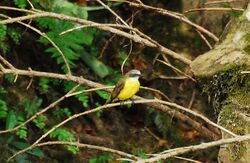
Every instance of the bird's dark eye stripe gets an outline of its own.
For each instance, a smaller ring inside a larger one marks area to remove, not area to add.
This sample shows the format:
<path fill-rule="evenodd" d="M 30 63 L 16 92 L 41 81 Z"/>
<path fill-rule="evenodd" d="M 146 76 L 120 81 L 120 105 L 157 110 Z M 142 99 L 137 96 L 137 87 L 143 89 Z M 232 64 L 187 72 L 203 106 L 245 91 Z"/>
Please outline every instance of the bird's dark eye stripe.
<path fill-rule="evenodd" d="M 133 77 L 137 77 L 141 75 L 139 74 L 131 74 L 128 76 Z"/>

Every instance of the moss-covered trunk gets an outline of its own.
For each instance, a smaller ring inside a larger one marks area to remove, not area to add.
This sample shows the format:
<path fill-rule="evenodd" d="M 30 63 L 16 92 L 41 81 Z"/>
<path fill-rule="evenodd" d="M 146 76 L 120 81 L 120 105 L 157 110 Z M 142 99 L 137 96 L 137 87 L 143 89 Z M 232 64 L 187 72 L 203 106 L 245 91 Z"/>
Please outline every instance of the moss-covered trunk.
<path fill-rule="evenodd" d="M 240 135 L 249 134 L 250 130 L 250 74 L 243 74 L 242 71 L 246 70 L 250 70 L 250 3 L 247 9 L 234 23 L 231 23 L 230 29 L 224 40 L 219 43 L 214 49 L 198 57 L 192 62 L 191 67 L 194 74 L 199 80 L 201 85 L 211 98 L 215 110 L 218 114 L 218 123 L 236 134 Z M 221 146 L 218 160 L 225 163 L 234 162 L 250 162 L 250 142 L 245 142 L 236 144 Z M 222 138 L 227 138 L 231 136 L 222 132 Z"/>

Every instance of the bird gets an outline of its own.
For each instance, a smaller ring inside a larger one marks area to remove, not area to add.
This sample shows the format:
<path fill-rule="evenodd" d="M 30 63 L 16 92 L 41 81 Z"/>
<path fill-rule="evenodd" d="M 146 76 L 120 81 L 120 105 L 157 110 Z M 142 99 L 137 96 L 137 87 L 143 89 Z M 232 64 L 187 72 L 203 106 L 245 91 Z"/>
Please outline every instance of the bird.
<path fill-rule="evenodd" d="M 126 73 L 117 83 L 111 94 L 110 98 L 107 100 L 105 104 L 111 103 L 112 102 L 128 100 L 129 99 L 139 91 L 140 85 L 139 78 L 143 76 L 139 70 L 135 69 L 133 69 Z"/>

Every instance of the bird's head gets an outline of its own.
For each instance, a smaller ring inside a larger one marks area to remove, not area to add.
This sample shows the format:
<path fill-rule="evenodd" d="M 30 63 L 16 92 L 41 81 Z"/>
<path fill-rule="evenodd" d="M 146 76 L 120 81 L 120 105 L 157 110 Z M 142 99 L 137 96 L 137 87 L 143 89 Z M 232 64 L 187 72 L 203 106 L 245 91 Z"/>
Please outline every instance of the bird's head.
<path fill-rule="evenodd" d="M 143 76 L 139 70 L 133 69 L 134 70 L 130 70 L 130 71 L 126 73 L 126 76 L 132 79 L 138 80 L 139 78 L 139 77 Z"/>

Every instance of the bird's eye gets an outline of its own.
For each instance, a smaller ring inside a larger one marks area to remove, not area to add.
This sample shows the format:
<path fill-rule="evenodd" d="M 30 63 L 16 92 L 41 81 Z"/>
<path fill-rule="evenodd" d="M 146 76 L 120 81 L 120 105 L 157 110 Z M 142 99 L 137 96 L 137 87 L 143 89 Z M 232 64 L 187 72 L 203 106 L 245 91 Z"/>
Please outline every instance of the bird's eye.
<path fill-rule="evenodd" d="M 140 76 L 140 74 L 130 74 L 130 77 L 136 77 Z"/>

